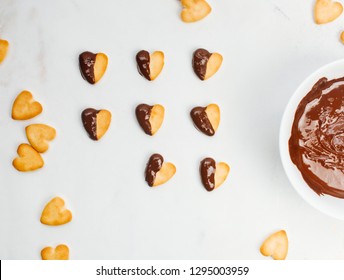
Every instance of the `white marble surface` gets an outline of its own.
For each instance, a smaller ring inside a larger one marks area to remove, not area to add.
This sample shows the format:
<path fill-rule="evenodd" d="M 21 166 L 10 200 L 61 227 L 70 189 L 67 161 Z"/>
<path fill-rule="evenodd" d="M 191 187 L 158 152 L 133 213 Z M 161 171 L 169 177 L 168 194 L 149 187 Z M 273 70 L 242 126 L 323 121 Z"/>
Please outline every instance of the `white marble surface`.
<path fill-rule="evenodd" d="M 284 0 L 208 0 L 213 8 L 212 14 L 202 22 L 186 26 L 179 18 L 179 2 L 174 0 L 76 1 L 52 1 L 0 0 L 0 37 L 11 42 L 8 57 L 0 66 L 0 226 L 0 259 L 40 259 L 40 250 L 46 245 L 69 244 L 72 259 L 264 259 L 259 252 L 260 244 L 268 234 L 283 227 L 287 232 L 290 242 L 288 259 L 344 259 L 344 222 L 318 212 L 301 199 L 289 183 L 281 166 L 278 148 L 278 131 L 284 108 L 297 86 L 312 72 L 321 66 L 344 57 L 344 46 L 337 40 L 344 25 L 344 16 L 331 24 L 316 27 L 312 18 L 313 1 Z M 24 126 L 42 121 L 56 127 L 58 136 L 44 156 L 45 166 L 42 170 L 27 174 L 18 173 L 11 164 L 19 144 L 25 141 Z M 194 129 L 188 114 L 192 106 L 217 102 L 222 108 L 222 121 L 216 137 L 209 139 Z M 231 164 L 232 170 L 227 182 L 213 193 L 207 193 L 201 185 L 198 172 L 199 160 L 208 155 Z M 166 185 L 153 189 L 146 187 L 143 176 L 146 160 L 152 152 L 159 152 L 178 167 L 176 176 Z M 107 108 L 113 113 L 113 120 L 109 131 L 100 142 L 89 141 L 81 124 L 80 113 L 86 107 Z M 84 50 L 107 53 L 109 57 L 109 67 L 101 82 L 94 86 L 87 84 L 79 75 L 77 55 Z M 162 128 L 154 138 L 144 135 L 135 120 L 134 107 L 141 102 L 164 104 L 167 115 Z M 191 63 L 192 52 L 199 47 L 219 52 L 224 56 L 223 66 L 213 78 L 205 82 L 200 82 L 192 72 Z M 166 64 L 160 77 L 151 84 L 137 74 L 134 56 L 141 49 L 165 51 Z M 46 202 L 55 195 L 63 197 L 74 216 L 72 223 L 54 228 L 41 225 L 38 218 Z M 16 95 L 23 89 L 31 90 L 44 107 L 44 112 L 33 120 L 21 122 L 11 120 L 11 105 Z"/>

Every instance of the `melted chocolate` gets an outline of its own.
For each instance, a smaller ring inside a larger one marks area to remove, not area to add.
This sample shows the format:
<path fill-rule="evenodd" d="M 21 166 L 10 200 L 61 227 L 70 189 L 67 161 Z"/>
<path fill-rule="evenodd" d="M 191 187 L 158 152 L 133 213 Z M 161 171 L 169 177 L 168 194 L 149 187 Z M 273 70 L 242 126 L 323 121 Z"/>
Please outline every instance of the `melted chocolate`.
<path fill-rule="evenodd" d="M 96 58 L 96 54 L 89 52 L 84 52 L 79 55 L 79 66 L 82 77 L 91 84 L 95 84 L 94 66 L 95 64 Z"/>
<path fill-rule="evenodd" d="M 306 183 L 319 195 L 326 194 L 340 198 L 344 198 L 344 77 L 328 81 L 328 78 L 322 78 L 315 84 L 311 90 L 301 101 L 298 106 L 296 111 L 289 141 L 289 151 L 291 159 L 301 173 Z"/>
<path fill-rule="evenodd" d="M 150 158 L 147 164 L 145 172 L 145 179 L 149 186 L 152 187 L 154 184 L 156 178 L 156 174 L 159 172 L 162 167 L 164 160 L 164 158 L 159 154 L 153 154 Z"/>
<path fill-rule="evenodd" d="M 84 128 L 89 135 L 89 137 L 93 140 L 98 140 L 97 135 L 97 114 L 101 111 L 91 108 L 87 108 L 89 109 L 85 109 L 82 113 L 81 116 Z"/>
<path fill-rule="evenodd" d="M 145 104 L 141 104 L 136 107 L 136 116 L 139 123 L 142 128 L 146 134 L 151 135 L 152 135 L 151 126 L 149 119 L 150 119 L 151 111 L 153 107 L 154 106 L 152 106 Z"/>
<path fill-rule="evenodd" d="M 151 80 L 150 75 L 150 53 L 144 50 L 139 51 L 136 56 L 137 66 L 138 72 L 144 77 L 148 80 Z"/>
<path fill-rule="evenodd" d="M 194 52 L 193 56 L 193 60 L 192 63 L 195 74 L 202 80 L 206 79 L 205 78 L 207 68 L 207 64 L 209 59 L 212 54 L 207 51 L 208 50 L 202 49 L 198 49 Z"/>
<path fill-rule="evenodd" d="M 214 130 L 212 125 L 206 113 L 206 107 L 195 107 L 191 112 L 190 114 L 193 121 L 197 129 L 198 129 L 205 134 L 209 136 L 213 136 L 215 134 L 215 130 Z"/>
<path fill-rule="evenodd" d="M 202 182 L 207 191 L 213 191 L 215 187 L 215 180 L 216 162 L 211 158 L 206 158 L 202 160 L 200 164 L 200 171 Z"/>

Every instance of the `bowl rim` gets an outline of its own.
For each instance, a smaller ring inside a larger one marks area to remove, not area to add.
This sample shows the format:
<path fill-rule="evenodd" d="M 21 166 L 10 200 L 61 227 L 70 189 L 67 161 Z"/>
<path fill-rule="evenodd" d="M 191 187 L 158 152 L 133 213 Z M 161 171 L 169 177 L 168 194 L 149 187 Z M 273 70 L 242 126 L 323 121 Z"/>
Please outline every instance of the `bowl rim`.
<path fill-rule="evenodd" d="M 324 65 L 306 77 L 293 93 L 286 106 L 281 121 L 279 133 L 279 152 L 283 168 L 287 176 L 289 181 L 298 194 L 310 205 L 321 212 L 337 219 L 344 220 L 344 213 L 337 213 L 334 206 L 328 207 L 327 203 L 333 203 L 336 205 L 343 203 L 343 210 L 344 208 L 344 199 L 336 198 L 328 195 L 322 196 L 318 196 L 307 184 L 303 179 L 301 173 L 290 159 L 288 142 L 290 137 L 291 127 L 294 120 L 295 111 L 300 101 L 309 91 L 314 84 L 322 77 L 326 77 L 330 79 L 338 78 L 340 76 L 332 77 L 326 73 L 342 65 L 343 71 L 342 77 L 344 74 L 344 58 Z M 308 88 L 308 91 L 304 90 Z"/>

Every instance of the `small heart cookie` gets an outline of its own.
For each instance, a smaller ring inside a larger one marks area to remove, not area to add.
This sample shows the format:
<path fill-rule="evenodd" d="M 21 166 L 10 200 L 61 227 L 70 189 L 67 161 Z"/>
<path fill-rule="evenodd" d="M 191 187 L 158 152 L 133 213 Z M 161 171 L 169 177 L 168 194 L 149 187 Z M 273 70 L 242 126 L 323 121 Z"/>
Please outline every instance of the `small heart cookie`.
<path fill-rule="evenodd" d="M 220 108 L 215 104 L 209 104 L 208 106 L 204 107 L 197 107 L 193 108 L 190 114 L 196 128 L 200 131 L 208 136 L 213 136 L 218 128 L 220 121 Z"/>
<path fill-rule="evenodd" d="M 13 160 L 13 165 L 17 170 L 22 172 L 33 171 L 43 167 L 44 166 L 44 162 L 40 154 L 31 146 L 27 144 L 22 144 L 18 146 L 17 152 L 19 156 Z"/>
<path fill-rule="evenodd" d="M 91 84 L 94 84 L 98 82 L 103 76 L 107 68 L 108 61 L 108 57 L 103 53 L 94 53 L 86 51 L 86 52 L 81 53 L 79 56 L 79 66 L 81 74 L 84 79 Z"/>
<path fill-rule="evenodd" d="M 333 0 L 317 0 L 315 4 L 314 11 L 314 18 L 316 23 L 319 24 L 325 24 L 333 21 L 339 17 L 342 13 L 343 11 L 343 7 L 341 3 L 332 1 Z"/>
<path fill-rule="evenodd" d="M 2 63 L 2 62 L 5 58 L 6 57 L 9 45 L 8 41 L 0 39 L 0 63 Z"/>
<path fill-rule="evenodd" d="M 342 31 L 340 35 L 340 40 L 344 45 L 344 31 Z"/>
<path fill-rule="evenodd" d="M 181 3 L 184 8 L 181 13 L 181 18 L 184 22 L 189 23 L 195 22 L 201 20 L 210 14 L 211 10 L 212 10 L 209 4 L 204 0 L 181 0 Z"/>
<path fill-rule="evenodd" d="M 43 211 L 40 219 L 41 223 L 46 225 L 55 226 L 66 224 L 72 220 L 72 214 L 69 210 L 65 208 L 65 203 L 63 199 L 59 197 L 55 197 L 46 205 Z"/>
<path fill-rule="evenodd" d="M 145 77 L 147 80 L 152 81 L 156 79 L 161 72 L 163 68 L 164 64 L 164 53 L 160 51 L 156 51 L 152 54 L 150 55 L 148 51 L 142 50 L 141 51 L 137 53 L 136 58 L 138 73 L 139 72 L 141 76 Z"/>
<path fill-rule="evenodd" d="M 288 240 L 286 232 L 283 230 L 276 232 L 268 237 L 263 243 L 261 246 L 260 251 L 262 255 L 267 256 L 271 256 L 275 260 L 284 260 L 286 257 L 288 253 Z"/>
<path fill-rule="evenodd" d="M 56 131 L 54 128 L 44 124 L 33 124 L 26 127 L 26 133 L 28 140 L 31 145 L 37 152 L 42 153 L 46 152 L 48 150 L 49 146 L 48 141 L 52 141 L 56 136 Z"/>
<path fill-rule="evenodd" d="M 34 100 L 32 94 L 28 91 L 22 91 L 16 98 L 13 104 L 12 111 L 12 118 L 15 120 L 27 120 L 32 118 L 40 114 L 43 110 L 43 109 L 40 103 Z"/>
<path fill-rule="evenodd" d="M 146 134 L 153 136 L 159 129 L 161 126 L 163 122 L 164 118 L 164 111 L 165 111 L 163 106 L 158 104 L 152 106 L 145 104 L 141 104 L 136 107 L 136 115 L 138 122 Z"/>
<path fill-rule="evenodd" d="M 101 109 L 103 110 L 97 110 L 92 108 L 88 108 L 83 111 L 81 115 L 82 121 L 85 129 L 89 136 L 92 140 L 100 140 L 104 135 L 110 126 L 112 114 L 107 110 Z"/>
<path fill-rule="evenodd" d="M 224 162 L 216 163 L 214 159 L 210 158 L 206 158 L 201 161 L 200 166 L 200 171 L 202 182 L 206 190 L 210 192 L 219 187 L 226 179 L 230 171 L 230 167 L 225 163 Z"/>
<path fill-rule="evenodd" d="M 69 258 L 69 250 L 68 246 L 67 246 L 63 244 L 59 245 L 55 248 L 49 247 L 45 247 L 41 252 L 41 259 L 44 260 L 68 260 Z"/>
<path fill-rule="evenodd" d="M 211 53 L 204 49 L 197 49 L 194 53 L 192 63 L 195 74 L 202 80 L 206 80 L 213 76 L 219 69 L 220 68 L 222 64 L 223 58 L 220 54 L 216 53 Z"/>
<path fill-rule="evenodd" d="M 154 187 L 163 184 L 169 180 L 173 177 L 176 171 L 176 167 L 171 163 L 167 162 L 167 163 L 164 162 L 164 158 L 159 154 L 153 154 L 149 159 L 149 160 L 146 167 L 145 174 L 145 179 L 147 183 L 150 187 Z"/>

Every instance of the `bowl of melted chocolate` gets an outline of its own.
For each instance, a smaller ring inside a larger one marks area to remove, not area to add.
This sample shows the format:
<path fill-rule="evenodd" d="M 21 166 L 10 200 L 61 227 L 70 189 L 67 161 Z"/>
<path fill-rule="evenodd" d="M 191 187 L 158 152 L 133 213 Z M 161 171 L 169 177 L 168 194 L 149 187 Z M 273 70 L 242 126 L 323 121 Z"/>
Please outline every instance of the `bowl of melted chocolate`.
<path fill-rule="evenodd" d="M 325 66 L 311 75 L 301 84 L 292 97 L 284 113 L 280 131 L 280 150 L 282 162 L 287 175 L 291 183 L 299 194 L 311 205 L 325 213 L 337 218 L 344 220 L 344 59 Z"/>

